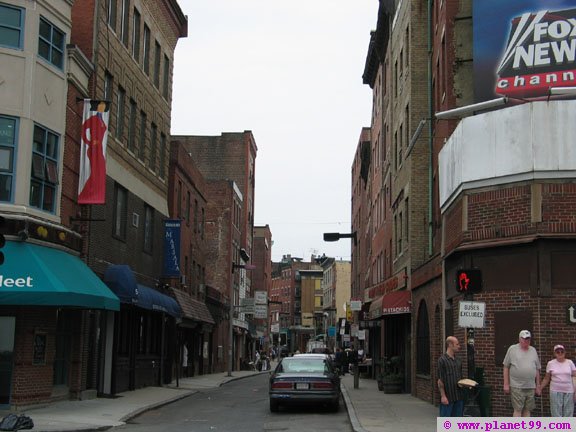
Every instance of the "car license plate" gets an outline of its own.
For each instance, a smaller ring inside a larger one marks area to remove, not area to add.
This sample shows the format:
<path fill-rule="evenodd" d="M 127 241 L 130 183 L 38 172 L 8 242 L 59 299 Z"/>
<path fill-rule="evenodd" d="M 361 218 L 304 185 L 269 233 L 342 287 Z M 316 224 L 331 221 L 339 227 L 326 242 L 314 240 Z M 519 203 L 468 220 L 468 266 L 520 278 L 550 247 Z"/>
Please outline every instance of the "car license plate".
<path fill-rule="evenodd" d="M 309 384 L 307 383 L 296 383 L 296 390 L 308 390 L 309 388 Z"/>

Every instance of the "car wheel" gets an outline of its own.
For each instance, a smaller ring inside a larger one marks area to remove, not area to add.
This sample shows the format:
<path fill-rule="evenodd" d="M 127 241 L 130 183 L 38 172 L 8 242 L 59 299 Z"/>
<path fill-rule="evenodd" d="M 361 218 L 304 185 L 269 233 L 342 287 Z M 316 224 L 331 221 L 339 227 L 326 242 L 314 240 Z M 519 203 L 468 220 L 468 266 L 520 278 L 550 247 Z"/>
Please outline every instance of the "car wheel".
<path fill-rule="evenodd" d="M 278 412 L 279 410 L 279 404 L 277 400 L 270 399 L 270 411 L 273 412 Z"/>

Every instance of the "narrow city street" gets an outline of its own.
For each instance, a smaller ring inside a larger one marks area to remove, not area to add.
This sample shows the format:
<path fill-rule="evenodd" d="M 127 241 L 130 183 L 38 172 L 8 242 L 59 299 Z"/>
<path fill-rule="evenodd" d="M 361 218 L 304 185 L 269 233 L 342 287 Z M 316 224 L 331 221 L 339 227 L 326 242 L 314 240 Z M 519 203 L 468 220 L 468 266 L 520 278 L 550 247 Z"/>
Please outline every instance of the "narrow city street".
<path fill-rule="evenodd" d="M 338 412 L 334 413 L 328 407 L 319 407 L 303 406 L 282 408 L 279 413 L 271 413 L 268 408 L 267 373 L 249 378 L 230 382 L 216 389 L 203 390 L 185 399 L 145 413 L 129 421 L 127 425 L 118 428 L 118 431 L 133 431 L 207 432 L 211 431 L 232 432 L 281 431 L 316 431 L 351 432 L 351 428 L 343 401 Z"/>

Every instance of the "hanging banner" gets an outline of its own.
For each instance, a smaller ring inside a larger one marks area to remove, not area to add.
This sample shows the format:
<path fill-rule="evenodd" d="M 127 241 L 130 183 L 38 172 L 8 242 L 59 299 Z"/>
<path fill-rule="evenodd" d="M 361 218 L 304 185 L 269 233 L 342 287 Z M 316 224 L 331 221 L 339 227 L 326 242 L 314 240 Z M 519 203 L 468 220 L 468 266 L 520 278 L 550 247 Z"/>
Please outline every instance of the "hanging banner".
<path fill-rule="evenodd" d="M 164 253 L 163 276 L 168 277 L 180 277 L 180 242 L 181 220 L 164 220 Z"/>
<path fill-rule="evenodd" d="M 85 99 L 84 106 L 80 148 L 79 184 L 78 187 L 78 204 L 105 204 L 106 169 L 106 151 L 108 136 L 109 114 L 109 102 L 95 100 Z"/>

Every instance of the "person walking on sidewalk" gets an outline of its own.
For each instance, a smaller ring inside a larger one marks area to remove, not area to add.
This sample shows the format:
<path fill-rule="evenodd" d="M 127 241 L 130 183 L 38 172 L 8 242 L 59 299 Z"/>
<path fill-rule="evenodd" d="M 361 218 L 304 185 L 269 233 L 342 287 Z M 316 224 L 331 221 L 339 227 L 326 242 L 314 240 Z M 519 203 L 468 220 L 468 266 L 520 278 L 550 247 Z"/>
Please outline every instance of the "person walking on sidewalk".
<path fill-rule="evenodd" d="M 543 389 L 550 383 L 550 408 L 551 416 L 556 417 L 572 417 L 574 412 L 574 390 L 573 379 L 576 375 L 576 367 L 572 361 L 566 358 L 565 349 L 563 345 L 559 344 L 554 346 L 555 358 L 547 363 L 546 373 L 540 387 Z"/>
<path fill-rule="evenodd" d="M 460 345 L 458 339 L 452 335 L 446 338 L 446 352 L 438 359 L 438 378 L 437 383 L 441 397 L 440 410 L 439 417 L 460 417 L 463 415 L 464 403 L 462 391 L 458 385 L 458 381 L 462 378 L 462 361 L 456 357 L 456 353 L 460 350 Z"/>
<path fill-rule="evenodd" d="M 514 417 L 529 417 L 531 411 L 535 406 L 535 395 L 541 396 L 541 382 L 540 373 L 541 365 L 539 357 L 534 347 L 530 346 L 531 340 L 531 333 L 527 330 L 522 330 L 519 334 L 519 343 L 510 346 L 503 361 L 503 391 L 511 396 Z"/>

